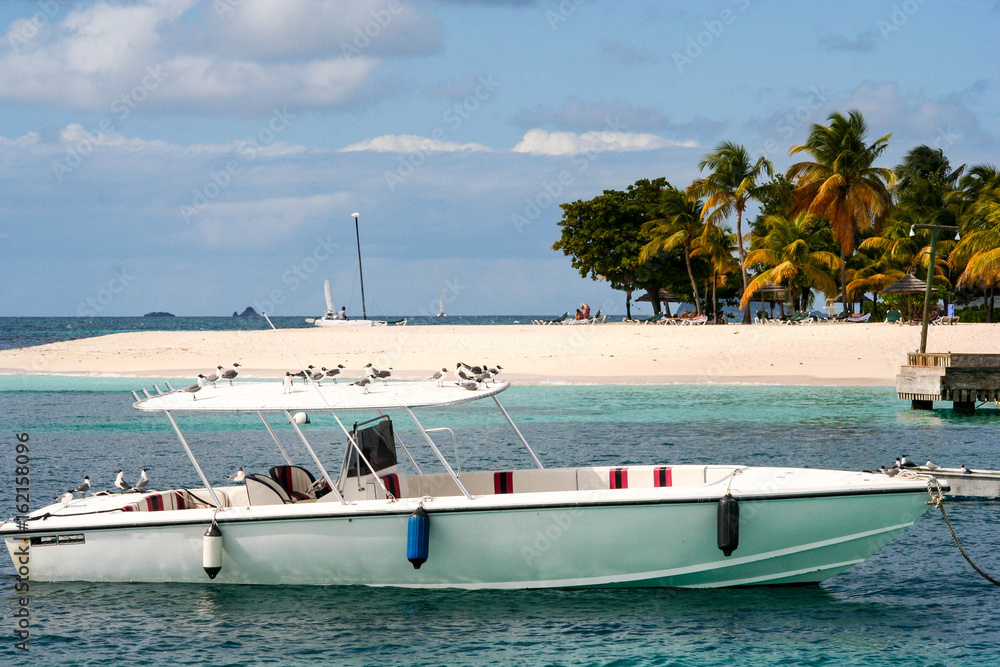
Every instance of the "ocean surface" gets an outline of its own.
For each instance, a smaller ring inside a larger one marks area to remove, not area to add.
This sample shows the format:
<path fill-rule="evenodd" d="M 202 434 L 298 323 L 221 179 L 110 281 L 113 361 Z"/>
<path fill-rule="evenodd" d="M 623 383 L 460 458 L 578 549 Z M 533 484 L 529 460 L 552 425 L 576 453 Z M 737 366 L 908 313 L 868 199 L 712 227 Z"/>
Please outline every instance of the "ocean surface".
<path fill-rule="evenodd" d="M 238 317 L 224 317 L 0 317 L 0 350 L 19 348 L 117 333 L 137 331 L 225 331 L 266 330 L 270 327 L 264 318 Z M 471 325 L 528 324 L 535 319 L 554 319 L 555 315 L 441 316 L 373 316 L 368 319 L 395 321 L 406 318 L 408 325 Z M 278 328 L 313 328 L 312 324 L 306 322 L 306 316 L 283 316 L 270 318 Z"/>
<path fill-rule="evenodd" d="M 935 510 L 871 558 L 820 585 L 719 590 L 568 590 L 501 592 L 417 591 L 391 589 L 193 585 L 31 584 L 29 654 L 16 649 L 14 570 L 5 552 L 0 567 L 0 665 L 36 665 L 610 665 L 739 666 L 774 665 L 1000 665 L 1000 590 L 977 576 L 961 558 Z M 504 403 L 546 465 L 728 463 L 864 469 L 888 463 L 901 454 L 975 468 L 1000 468 L 1000 413 L 994 405 L 973 416 L 956 416 L 949 409 L 914 413 L 887 388 L 702 385 L 556 386 L 514 386 L 504 393 Z M 90 475 L 97 489 L 110 488 L 114 471 L 121 466 L 133 480 L 141 467 L 149 467 L 152 488 L 197 485 L 197 477 L 165 419 L 132 410 L 129 392 L 158 379 L 0 376 L 0 513 L 14 515 L 15 433 L 29 434 L 31 505 L 38 507 Z M 263 471 L 279 458 L 255 416 L 179 416 L 180 423 L 211 480 L 220 481 L 239 466 Z M 529 463 L 504 420 L 484 403 L 420 412 L 425 425 L 455 427 L 461 466 L 472 468 Z M 1000 504 L 993 502 L 948 503 L 950 516 L 969 553 L 989 573 L 1000 578 Z M 313 415 L 307 432 L 326 457 L 339 461 L 343 439 L 328 416 Z M 417 441 L 401 417 L 396 423 L 407 443 Z M 418 447 L 421 462 L 432 468 L 427 452 Z"/>

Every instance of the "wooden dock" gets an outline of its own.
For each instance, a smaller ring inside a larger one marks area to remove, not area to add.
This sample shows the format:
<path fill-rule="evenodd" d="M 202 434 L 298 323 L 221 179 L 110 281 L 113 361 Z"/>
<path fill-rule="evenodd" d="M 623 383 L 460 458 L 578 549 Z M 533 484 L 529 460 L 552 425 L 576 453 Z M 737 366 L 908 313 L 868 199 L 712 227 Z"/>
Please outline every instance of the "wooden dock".
<path fill-rule="evenodd" d="M 942 353 L 909 353 L 906 366 L 902 366 L 897 377 L 897 395 L 900 400 L 910 400 L 913 409 L 932 409 L 934 401 L 952 401 L 955 411 L 974 413 L 977 403 L 1000 401 L 1000 354 Z"/>

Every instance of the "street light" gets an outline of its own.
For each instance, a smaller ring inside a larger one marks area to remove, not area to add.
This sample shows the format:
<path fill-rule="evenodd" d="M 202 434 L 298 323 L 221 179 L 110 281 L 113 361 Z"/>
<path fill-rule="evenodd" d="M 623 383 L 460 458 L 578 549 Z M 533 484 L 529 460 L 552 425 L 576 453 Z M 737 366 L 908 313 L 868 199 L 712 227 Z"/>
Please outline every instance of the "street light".
<path fill-rule="evenodd" d="M 363 314 L 363 319 L 367 320 L 366 314 L 363 278 L 363 272 L 358 224 L 358 220 L 360 216 L 360 213 L 356 212 L 352 214 L 355 222 L 358 256 L 359 260 L 359 270 L 362 302 Z"/>
<path fill-rule="evenodd" d="M 921 354 L 926 353 L 927 332 L 929 319 L 929 313 L 937 238 L 939 231 L 955 231 L 955 241 L 960 239 L 959 230 L 957 226 L 923 224 L 912 224 L 909 237 L 915 237 L 915 229 L 927 229 L 931 231 L 931 238 L 923 313 L 920 346 L 919 350 Z"/>

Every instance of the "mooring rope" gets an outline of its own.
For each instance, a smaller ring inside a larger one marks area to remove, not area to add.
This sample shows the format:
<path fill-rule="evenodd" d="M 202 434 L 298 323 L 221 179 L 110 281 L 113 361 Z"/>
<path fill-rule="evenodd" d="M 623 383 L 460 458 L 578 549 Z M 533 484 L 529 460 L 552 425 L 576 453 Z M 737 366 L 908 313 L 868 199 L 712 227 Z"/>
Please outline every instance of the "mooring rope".
<path fill-rule="evenodd" d="M 951 536 L 963 557 L 976 572 L 985 579 L 996 586 L 1000 586 L 1000 582 L 989 575 L 976 565 L 966 552 L 961 544 L 949 519 L 944 506 L 944 494 L 936 478 L 931 477 L 927 483 L 928 492 L 931 498 L 928 504 L 935 506 L 940 510 Z"/>

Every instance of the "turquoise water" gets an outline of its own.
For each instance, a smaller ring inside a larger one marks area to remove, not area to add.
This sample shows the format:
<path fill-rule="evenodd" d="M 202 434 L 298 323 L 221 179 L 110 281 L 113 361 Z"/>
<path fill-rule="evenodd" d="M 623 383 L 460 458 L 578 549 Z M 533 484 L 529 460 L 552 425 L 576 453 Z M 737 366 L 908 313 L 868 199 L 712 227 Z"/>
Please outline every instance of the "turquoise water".
<path fill-rule="evenodd" d="M 350 588 L 33 584 L 30 594 L 31 636 L 28 656 L 15 649 L 13 571 L 8 558 L 0 566 L 0 664 L 105 664 L 249 665 L 253 664 L 416 665 L 1000 665 L 1000 591 L 975 575 L 959 556 L 938 513 L 929 515 L 862 564 L 818 586 L 711 591 L 653 590 L 492 592 L 430 592 Z M 997 440 L 1000 412 L 991 407 L 970 418 L 947 411 L 913 412 L 887 388 L 698 385 L 605 386 L 515 386 L 500 396 L 546 465 L 718 462 L 860 469 L 891 462 L 898 454 L 976 468 L 1000 468 Z M 134 479 L 140 467 L 149 466 L 153 485 L 196 485 L 198 480 L 165 419 L 133 411 L 128 392 L 156 379 L 0 376 L 0 475 L 14 476 L 14 433 L 30 434 L 32 499 L 51 498 L 89 474 L 98 488 L 110 488 L 113 471 L 122 466 Z M 241 465 L 255 471 L 276 463 L 277 454 L 256 416 L 182 416 L 181 425 L 210 478 L 217 482 Z M 425 426 L 454 426 L 463 467 L 528 464 L 504 420 L 484 403 L 419 412 Z M 971 555 L 994 576 L 1000 575 L 1000 503 L 970 502 L 951 505 L 950 514 Z M 343 437 L 329 418 L 313 414 L 307 433 L 324 457 L 340 460 Z M 14 514 L 11 483 L 0 485 L 0 507 L 5 515 Z M 401 415 L 396 422 L 406 443 L 417 441 Z M 436 469 L 423 447 L 415 447 L 421 465 Z"/>

